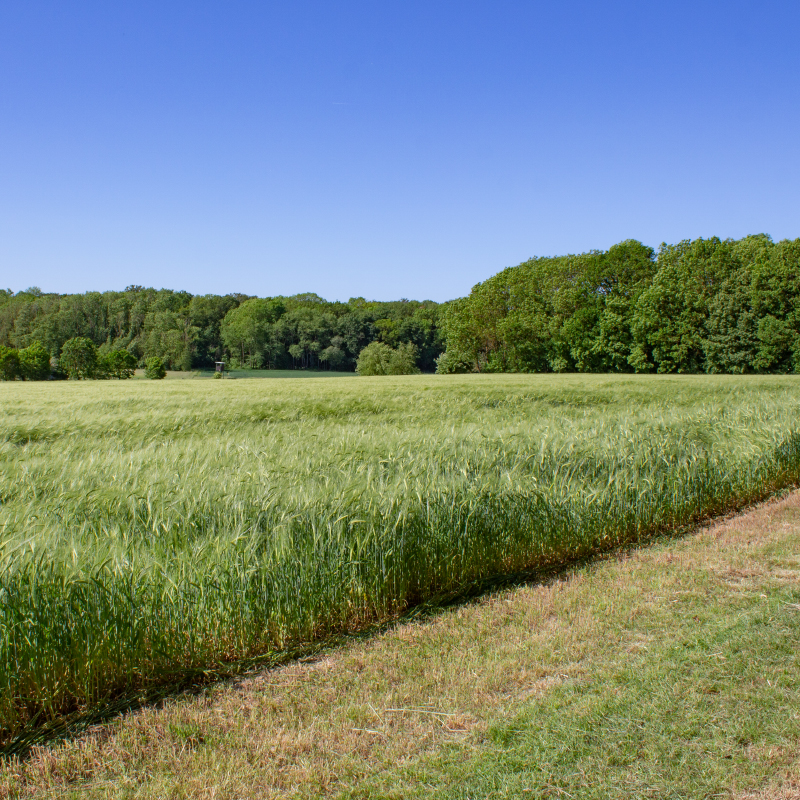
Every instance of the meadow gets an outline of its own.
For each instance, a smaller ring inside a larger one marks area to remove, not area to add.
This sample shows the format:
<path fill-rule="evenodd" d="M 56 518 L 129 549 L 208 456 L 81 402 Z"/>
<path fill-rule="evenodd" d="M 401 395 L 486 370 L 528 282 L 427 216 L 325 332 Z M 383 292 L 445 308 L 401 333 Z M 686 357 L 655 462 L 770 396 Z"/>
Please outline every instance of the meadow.
<path fill-rule="evenodd" d="M 351 378 L 355 377 L 354 372 L 341 372 L 330 370 L 298 370 L 239 369 L 235 370 L 227 370 L 224 374 L 225 379 L 254 378 L 281 379 L 323 378 L 338 377 Z M 214 378 L 216 374 L 215 370 L 205 369 L 187 371 L 167 371 L 166 378 L 170 380 L 199 379 L 205 379 Z M 137 369 L 133 377 L 137 379 L 146 380 L 144 369 Z"/>
<path fill-rule="evenodd" d="M 149 684 L 167 683 L 184 674 L 276 651 L 393 616 L 435 595 L 455 591 L 488 576 L 557 565 L 670 530 L 766 496 L 800 477 L 800 379 L 789 377 L 474 375 L 289 380 L 15 383 L 0 386 L 0 726 L 5 743 L 23 731 Z"/>

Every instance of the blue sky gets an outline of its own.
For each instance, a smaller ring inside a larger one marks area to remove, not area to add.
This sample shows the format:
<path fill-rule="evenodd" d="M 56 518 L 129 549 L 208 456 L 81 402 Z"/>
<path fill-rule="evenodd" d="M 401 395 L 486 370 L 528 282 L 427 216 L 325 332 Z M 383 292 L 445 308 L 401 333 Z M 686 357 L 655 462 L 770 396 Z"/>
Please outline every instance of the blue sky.
<path fill-rule="evenodd" d="M 26 1 L 0 3 L 0 285 L 17 291 L 32 285 L 57 292 L 116 289 L 135 284 L 217 293 L 288 294 L 312 290 L 329 299 L 447 299 L 466 294 L 473 284 L 531 256 L 579 252 L 635 237 L 651 245 L 699 236 L 735 237 L 765 231 L 776 239 L 800 237 L 800 2 L 637 2 L 387 1 L 193 2 Z"/>

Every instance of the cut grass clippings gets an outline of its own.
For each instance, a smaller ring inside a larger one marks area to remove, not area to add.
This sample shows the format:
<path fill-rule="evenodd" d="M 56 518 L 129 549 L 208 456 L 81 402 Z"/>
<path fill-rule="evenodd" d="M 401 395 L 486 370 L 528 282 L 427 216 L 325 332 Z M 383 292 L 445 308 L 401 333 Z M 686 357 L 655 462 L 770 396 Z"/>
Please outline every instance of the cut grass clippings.
<path fill-rule="evenodd" d="M 0 775 L 3 797 L 158 798 L 358 798 L 619 797 L 759 799 L 797 797 L 800 722 L 800 494 L 796 493 L 677 540 L 666 540 L 574 568 L 552 580 L 498 592 L 420 622 L 401 625 L 369 641 L 354 643 L 309 662 L 294 663 L 133 714 L 59 747 L 38 749 L 27 761 L 7 760 Z"/>

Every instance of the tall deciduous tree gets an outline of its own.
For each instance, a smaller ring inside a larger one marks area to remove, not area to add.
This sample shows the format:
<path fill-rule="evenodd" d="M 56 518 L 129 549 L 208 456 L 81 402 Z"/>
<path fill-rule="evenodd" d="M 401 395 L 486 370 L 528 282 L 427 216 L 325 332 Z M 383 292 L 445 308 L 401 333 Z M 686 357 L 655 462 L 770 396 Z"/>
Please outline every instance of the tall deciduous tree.
<path fill-rule="evenodd" d="M 17 349 L 0 345 L 0 379 L 6 381 L 12 381 L 17 379 L 20 375 L 20 364 L 19 353 Z"/>
<path fill-rule="evenodd" d="M 241 356 L 241 362 L 252 368 L 260 367 L 265 359 L 269 362 L 276 351 L 273 326 L 283 313 L 286 307 L 278 300 L 252 298 L 227 313 L 221 324 L 222 339 L 227 347 Z"/>
<path fill-rule="evenodd" d="M 51 374 L 50 355 L 40 342 L 34 342 L 19 352 L 20 370 L 23 378 L 27 380 L 46 380 Z"/>
<path fill-rule="evenodd" d="M 105 355 L 102 360 L 104 370 L 109 377 L 119 379 L 128 379 L 133 377 L 137 363 L 136 357 L 130 352 L 126 350 L 113 350 Z"/>
<path fill-rule="evenodd" d="M 62 348 L 59 363 L 60 368 L 66 372 L 71 379 L 86 379 L 94 376 L 98 359 L 97 349 L 92 341 L 86 337 L 75 337 L 65 342 Z"/>

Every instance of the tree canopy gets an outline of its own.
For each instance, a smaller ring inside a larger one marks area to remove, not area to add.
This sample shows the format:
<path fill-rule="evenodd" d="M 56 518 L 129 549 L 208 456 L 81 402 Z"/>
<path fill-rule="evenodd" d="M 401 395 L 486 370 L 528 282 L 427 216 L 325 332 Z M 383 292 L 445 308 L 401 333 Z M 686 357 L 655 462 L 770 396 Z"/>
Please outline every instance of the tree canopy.
<path fill-rule="evenodd" d="M 661 246 L 657 252 L 637 241 L 627 240 L 604 251 L 549 258 L 535 258 L 503 271 L 474 287 L 469 296 L 446 305 L 440 325 L 448 347 L 438 362 L 438 372 L 495 371 L 544 372 L 713 372 L 717 373 L 786 372 L 800 369 L 800 239 L 775 243 L 763 234 L 737 240 L 699 239 Z"/>
<path fill-rule="evenodd" d="M 111 353 L 127 351 L 141 367 L 149 359 L 157 356 L 168 370 L 212 368 L 215 361 L 225 360 L 232 368 L 322 369 L 354 371 L 360 351 L 375 340 L 396 349 L 401 343 L 415 345 L 419 369 L 432 372 L 444 347 L 438 328 L 439 305 L 431 301 L 409 301 L 377 302 L 355 297 L 346 303 L 327 301 L 312 292 L 290 297 L 257 298 L 239 294 L 193 296 L 186 292 L 130 286 L 125 291 L 71 295 L 48 294 L 32 289 L 14 294 L 11 290 L 0 292 L 0 345 L 21 350 L 36 342 L 57 362 L 67 341 L 78 338 L 88 339 L 96 347 L 100 361 Z"/>
<path fill-rule="evenodd" d="M 345 302 L 329 302 L 315 294 L 259 298 L 240 294 L 192 296 L 189 292 L 129 286 L 125 291 L 63 295 L 45 293 L 36 286 L 19 293 L 0 290 L 0 378 L 36 379 L 49 374 L 48 365 L 60 365 L 74 376 L 128 377 L 133 367 L 156 357 L 169 370 L 209 368 L 222 359 L 232 368 L 356 370 L 361 352 L 370 346 L 358 371 L 388 371 L 389 350 L 408 368 L 431 372 L 704 372 L 731 373 L 800 371 L 800 239 L 775 242 L 762 233 L 738 240 L 696 239 L 654 249 L 630 239 L 608 248 L 575 255 L 535 258 L 505 269 L 474 287 L 468 296 L 443 304 L 405 300 L 379 302 L 357 297 Z M 78 361 L 92 358 L 87 342 L 95 348 L 96 362 L 84 368 Z"/>

